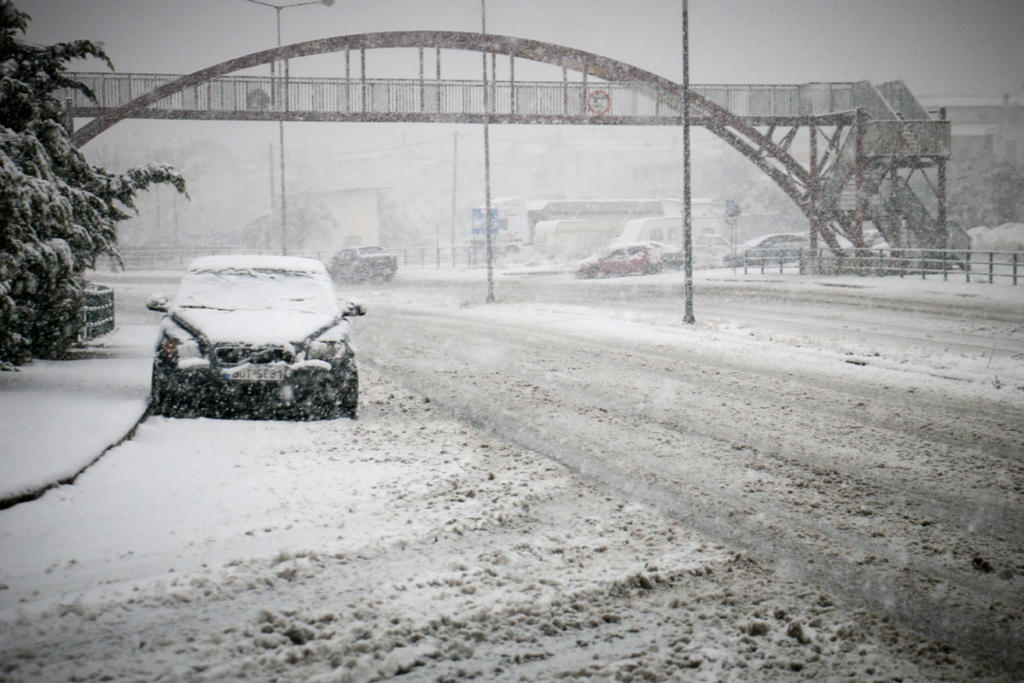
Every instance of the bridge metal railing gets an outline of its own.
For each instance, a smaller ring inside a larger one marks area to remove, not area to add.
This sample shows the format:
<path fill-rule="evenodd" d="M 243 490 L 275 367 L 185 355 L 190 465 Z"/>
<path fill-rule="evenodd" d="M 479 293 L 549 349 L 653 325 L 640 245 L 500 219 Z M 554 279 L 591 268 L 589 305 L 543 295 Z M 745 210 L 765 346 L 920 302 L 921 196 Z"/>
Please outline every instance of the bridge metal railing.
<path fill-rule="evenodd" d="M 864 155 L 871 158 L 886 157 L 934 156 L 948 158 L 951 152 L 951 125 L 948 121 L 934 120 L 884 120 L 867 122 L 864 129 L 865 133 L 863 144 Z"/>
<path fill-rule="evenodd" d="M 149 107 L 152 113 L 233 114 L 249 118 L 253 113 L 266 115 L 309 114 L 318 115 L 399 114 L 482 114 L 484 110 L 483 84 L 477 80 L 282 77 L 231 75 L 186 88 L 160 100 Z M 633 82 L 585 81 L 508 81 L 491 81 L 495 115 L 529 116 L 618 117 L 677 118 L 678 111 L 658 97 L 649 86 Z M 695 92 L 741 117 L 774 117 L 789 118 L 851 111 L 860 105 L 861 84 L 840 82 L 793 85 L 699 84 L 691 86 Z M 63 94 L 78 115 L 90 115 L 126 104 L 138 97 L 181 77 L 171 74 L 77 72 L 70 75 L 93 90 L 97 98 L 95 103 L 76 90 L 66 90 Z M 590 97 L 596 91 L 605 91 L 609 108 L 595 107 Z"/>

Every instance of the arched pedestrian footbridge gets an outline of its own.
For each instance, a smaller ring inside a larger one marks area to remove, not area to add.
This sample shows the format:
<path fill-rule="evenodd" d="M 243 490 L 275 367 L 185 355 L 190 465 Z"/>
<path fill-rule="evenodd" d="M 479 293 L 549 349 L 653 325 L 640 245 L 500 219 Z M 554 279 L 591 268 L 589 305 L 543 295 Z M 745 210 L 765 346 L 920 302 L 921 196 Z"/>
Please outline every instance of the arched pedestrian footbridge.
<path fill-rule="evenodd" d="M 337 36 L 251 53 L 183 76 L 159 74 L 74 74 L 96 93 L 96 102 L 69 90 L 69 116 L 93 119 L 72 135 L 80 146 L 125 118 L 268 121 L 480 123 L 531 124 L 607 125 L 679 125 L 683 95 L 679 84 L 637 67 L 592 53 L 530 39 L 462 32 L 404 31 Z M 932 118 L 900 81 L 875 87 L 866 81 L 793 85 L 690 85 L 690 122 L 708 128 L 771 177 L 807 215 L 814 231 L 835 247 L 839 235 L 860 246 L 864 222 L 870 221 L 896 246 L 956 247 L 945 222 L 945 162 L 949 155 L 949 122 Z M 419 78 L 371 78 L 372 50 L 406 48 L 418 51 Z M 443 78 L 442 51 L 485 52 L 487 81 Z M 291 77 L 287 60 L 338 52 L 340 76 L 328 78 Z M 516 80 L 516 59 L 560 66 L 561 80 Z M 282 65 L 274 76 L 236 75 L 238 71 L 269 64 Z M 810 154 L 802 161 L 791 151 L 800 131 L 808 135 Z"/>

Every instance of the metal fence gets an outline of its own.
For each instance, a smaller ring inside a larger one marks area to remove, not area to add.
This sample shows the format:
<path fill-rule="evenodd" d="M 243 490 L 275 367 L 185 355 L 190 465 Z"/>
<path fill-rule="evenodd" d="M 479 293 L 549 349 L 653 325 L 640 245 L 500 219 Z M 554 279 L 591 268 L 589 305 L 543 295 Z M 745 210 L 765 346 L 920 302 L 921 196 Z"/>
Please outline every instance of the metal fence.
<path fill-rule="evenodd" d="M 769 250 L 747 250 L 742 267 L 744 272 L 798 272 L 802 274 L 917 277 L 940 276 L 945 280 L 962 278 L 968 282 L 983 282 L 992 284 L 1003 277 L 1016 287 L 1022 278 L 1021 266 L 1024 262 L 1024 252 L 917 249 L 859 249 L 852 248 L 838 250 L 820 249 L 815 252 L 801 248 L 796 255 L 792 252 L 782 254 Z"/>
<path fill-rule="evenodd" d="M 486 258 L 482 249 L 470 247 L 435 247 L 419 247 L 387 250 L 398 257 L 400 265 L 409 266 L 433 266 L 440 267 L 475 266 L 484 263 Z"/>
<path fill-rule="evenodd" d="M 248 255 L 279 255 L 277 250 L 244 249 L 222 246 L 210 246 L 206 247 L 178 248 L 120 248 L 120 252 L 125 270 L 180 270 L 185 268 L 193 259 L 204 256 L 243 254 Z M 302 256 L 321 260 L 328 259 L 336 252 L 332 251 L 301 251 L 291 253 L 292 256 Z M 109 258 L 108 263 L 112 270 L 120 269 L 120 265 Z"/>
<path fill-rule="evenodd" d="M 203 256 L 235 254 L 258 255 L 279 255 L 278 251 L 215 246 L 187 248 L 123 248 L 120 250 L 125 270 L 182 270 L 194 259 Z M 398 257 L 399 266 L 433 266 L 440 267 L 475 266 L 484 262 L 483 250 L 470 247 L 410 247 L 385 250 Z M 335 254 L 336 250 L 299 250 L 288 255 L 312 258 L 327 264 Z M 121 267 L 108 259 L 107 264 L 110 269 Z"/>
<path fill-rule="evenodd" d="M 966 282 L 986 282 L 1007 281 L 1016 287 L 1024 278 L 1024 252 L 917 249 L 820 249 L 815 252 L 805 249 L 794 249 L 780 253 L 775 250 L 748 250 L 742 258 L 743 272 L 912 277 L 940 277 L 944 280 L 963 278 Z M 159 269 L 180 270 L 196 257 L 223 254 L 258 254 L 277 255 L 277 251 L 244 249 L 214 246 L 185 249 L 121 249 L 124 267 L 129 270 Z M 388 253 L 398 256 L 399 266 L 443 267 L 475 267 L 484 264 L 486 256 L 483 248 L 425 246 L 387 249 Z M 291 255 L 312 258 L 328 263 L 336 252 L 332 250 L 292 251 Z"/>
<path fill-rule="evenodd" d="M 93 283 L 87 283 L 84 292 L 84 316 L 83 323 L 78 336 L 80 342 L 91 340 L 113 331 L 115 322 L 114 315 L 114 292 L 110 287 Z"/>

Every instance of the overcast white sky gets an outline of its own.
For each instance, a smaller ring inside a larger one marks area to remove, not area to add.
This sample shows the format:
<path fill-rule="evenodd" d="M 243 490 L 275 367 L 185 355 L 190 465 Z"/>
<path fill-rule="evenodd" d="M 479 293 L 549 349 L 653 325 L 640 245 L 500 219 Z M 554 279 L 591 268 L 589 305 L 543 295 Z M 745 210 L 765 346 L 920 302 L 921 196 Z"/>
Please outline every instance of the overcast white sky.
<path fill-rule="evenodd" d="M 1024 84 L 1024 0 L 690 0 L 691 80 L 695 83 L 797 83 L 813 81 L 885 80 L 902 79 L 918 95 L 1020 95 Z M 33 16 L 28 38 L 42 44 L 79 37 L 102 41 L 119 71 L 187 73 L 239 55 L 274 46 L 274 11 L 243 0 L 16 0 L 16 4 Z M 558 43 L 619 59 L 679 81 L 681 69 L 681 0 L 487 0 L 488 31 Z M 284 43 L 335 35 L 373 31 L 434 29 L 476 31 L 480 28 L 480 0 L 338 0 L 333 7 L 311 6 L 286 9 L 282 14 Z"/>
<path fill-rule="evenodd" d="M 904 80 L 917 95 L 1021 96 L 1024 85 L 1024 0 L 689 0 L 692 83 L 803 83 L 815 81 Z M 32 16 L 27 39 L 39 43 L 85 38 L 103 42 L 118 71 L 184 74 L 275 45 L 275 11 L 245 0 L 14 0 Z M 679 82 L 681 78 L 681 0 L 487 0 L 488 32 L 561 44 L 621 60 Z M 311 4 L 282 11 L 284 44 L 337 35 L 394 30 L 480 31 L 481 0 L 337 0 L 332 7 Z M 101 160 L 105 150 L 148 149 L 147 159 L 165 162 L 168 151 L 203 145 L 211 139 L 260 164 L 278 144 L 278 127 L 271 123 L 141 121 L 123 121 L 85 148 Z M 287 153 L 294 163 L 318 154 L 336 159 L 414 146 L 418 152 L 449 158 L 452 126 L 444 124 L 339 124 L 290 123 L 287 128 Z M 501 126 L 491 135 L 498 145 L 511 140 L 548 144 L 562 142 L 597 147 L 672 145 L 678 132 L 667 127 Z M 370 52 L 368 76 L 415 76 L 419 66 L 414 51 Z M 292 75 L 342 75 L 344 61 L 335 56 L 292 60 Z M 476 127 L 460 126 L 467 139 L 460 151 L 466 164 L 482 157 L 480 135 Z M 462 56 L 469 73 L 456 73 L 459 55 L 443 56 L 445 76 L 476 78 L 480 61 Z M 694 154 L 714 153 L 720 146 L 712 135 L 696 130 Z M 293 162 L 288 183 L 302 188 L 308 179 Z M 373 70 L 389 59 L 402 74 Z M 103 70 L 102 63 L 78 63 L 78 70 Z M 517 77 L 530 78 L 528 64 L 518 64 Z M 295 0 L 272 0 L 285 5 Z"/>

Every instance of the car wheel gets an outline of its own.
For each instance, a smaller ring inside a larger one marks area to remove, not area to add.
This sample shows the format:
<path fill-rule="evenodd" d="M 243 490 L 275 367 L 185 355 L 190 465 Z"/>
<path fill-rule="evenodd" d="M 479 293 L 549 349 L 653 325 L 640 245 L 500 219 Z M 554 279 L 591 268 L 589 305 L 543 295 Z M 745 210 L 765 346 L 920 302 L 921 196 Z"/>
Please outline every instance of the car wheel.
<path fill-rule="evenodd" d="M 324 389 L 317 402 L 310 406 L 307 416 L 314 419 L 333 419 L 341 417 L 356 418 L 358 403 L 358 375 L 354 361 L 350 359 L 342 366 L 332 371 L 333 380 L 330 387 Z"/>
<path fill-rule="evenodd" d="M 313 411 L 310 417 L 322 419 L 334 419 L 344 417 L 355 419 L 357 415 L 358 403 L 358 377 L 354 374 L 345 379 L 342 387 L 324 397 L 317 408 Z"/>
<path fill-rule="evenodd" d="M 347 382 L 340 396 L 340 399 L 337 405 L 339 416 L 347 417 L 351 419 L 356 419 L 357 415 L 358 401 L 358 373 L 353 369 Z"/>
<path fill-rule="evenodd" d="M 170 378 L 154 364 L 152 371 L 151 386 L 150 413 L 170 417 L 175 417 L 180 415 L 182 411 L 176 395 L 170 389 Z"/>

